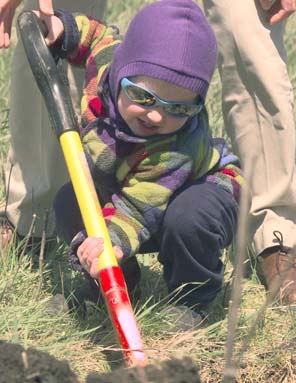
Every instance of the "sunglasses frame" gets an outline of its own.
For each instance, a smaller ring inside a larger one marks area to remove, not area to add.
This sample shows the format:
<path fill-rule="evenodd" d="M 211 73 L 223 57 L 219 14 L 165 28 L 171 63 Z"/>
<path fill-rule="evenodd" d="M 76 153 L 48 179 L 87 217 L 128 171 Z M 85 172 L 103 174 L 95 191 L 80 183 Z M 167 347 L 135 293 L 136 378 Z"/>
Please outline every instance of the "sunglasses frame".
<path fill-rule="evenodd" d="M 152 109 L 158 106 L 161 106 L 165 112 L 167 114 L 172 117 L 177 118 L 190 118 L 200 113 L 204 106 L 204 103 L 202 102 L 195 104 L 183 102 L 172 102 L 163 100 L 154 93 L 148 89 L 132 82 L 127 78 L 125 77 L 121 79 L 121 87 L 125 93 L 128 98 L 134 103 L 143 107 L 146 109 Z M 146 105 L 138 102 L 131 98 L 127 90 L 128 86 L 137 88 L 142 90 L 146 92 L 156 100 L 152 105 Z M 179 106 L 193 106 L 196 110 L 193 114 L 179 113 L 174 114 L 167 108 L 174 106 L 174 105 Z"/>

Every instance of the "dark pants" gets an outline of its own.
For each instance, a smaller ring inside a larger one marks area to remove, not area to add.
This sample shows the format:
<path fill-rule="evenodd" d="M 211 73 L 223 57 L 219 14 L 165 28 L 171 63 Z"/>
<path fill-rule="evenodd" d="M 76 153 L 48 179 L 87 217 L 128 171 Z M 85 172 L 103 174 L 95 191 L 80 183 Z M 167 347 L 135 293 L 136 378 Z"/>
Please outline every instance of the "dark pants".
<path fill-rule="evenodd" d="M 159 233 L 141 246 L 139 253 L 159 252 L 159 260 L 164 266 L 164 276 L 169 292 L 177 291 L 174 295 L 174 300 L 181 304 L 206 306 L 213 300 L 221 289 L 223 278 L 223 265 L 220 259 L 222 250 L 232 242 L 236 229 L 238 214 L 238 205 L 230 193 L 218 185 L 211 183 L 197 182 L 183 188 L 173 195 L 164 216 Z M 75 196 L 71 184 L 67 184 L 58 192 L 54 205 L 58 233 L 69 243 L 76 234 L 84 227 Z"/>

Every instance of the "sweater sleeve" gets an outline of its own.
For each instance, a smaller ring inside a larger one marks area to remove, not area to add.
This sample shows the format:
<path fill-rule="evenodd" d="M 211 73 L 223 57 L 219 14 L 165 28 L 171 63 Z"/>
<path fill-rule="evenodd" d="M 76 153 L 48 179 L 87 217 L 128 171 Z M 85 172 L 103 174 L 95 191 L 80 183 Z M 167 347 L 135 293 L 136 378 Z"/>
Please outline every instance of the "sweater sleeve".
<path fill-rule="evenodd" d="M 113 26 L 107 26 L 101 22 L 83 15 L 75 15 L 75 19 L 80 37 L 78 46 L 75 54 L 68 59 L 71 64 L 85 66 L 85 79 L 81 104 L 81 113 L 82 129 L 98 117 L 107 116 L 102 101 L 98 96 L 98 90 L 100 81 L 105 71 L 109 66 L 112 60 L 114 48 L 120 43 L 120 37 L 118 29 Z"/>
<path fill-rule="evenodd" d="M 232 194 L 237 203 L 239 204 L 241 187 L 244 182 L 243 174 L 240 168 L 238 157 L 229 152 L 225 141 L 221 139 L 216 139 L 216 137 L 213 141 L 214 146 L 217 148 L 220 154 L 220 160 L 216 167 L 212 171 L 207 174 L 206 178 L 206 182 L 216 183 L 226 190 Z"/>
<path fill-rule="evenodd" d="M 72 65 L 83 67 L 85 70 L 85 78 L 82 98 L 81 101 L 81 117 L 82 129 L 97 118 L 107 116 L 102 101 L 98 96 L 98 90 L 100 81 L 105 71 L 109 66 L 112 60 L 114 48 L 120 43 L 121 39 L 118 28 L 114 26 L 108 26 L 98 20 L 86 16 L 82 14 L 72 14 L 63 10 L 58 10 L 54 13 L 60 18 L 64 25 L 64 32 L 63 39 L 60 50 L 61 57 L 65 57 Z"/>
<path fill-rule="evenodd" d="M 117 45 L 121 39 L 118 28 L 115 25 L 109 26 L 102 22 L 82 14 L 75 13 L 73 14 L 65 10 L 60 9 L 56 9 L 55 14 L 62 22 L 64 26 L 64 32 L 62 38 L 62 51 L 60 55 L 62 58 L 66 57 L 72 64 L 80 66 L 86 66 L 90 57 L 94 58 L 98 53 L 100 51 L 107 48 L 112 45 Z M 109 64 L 111 60 L 112 55 L 106 63 Z M 96 65 L 101 66 L 101 62 Z"/>

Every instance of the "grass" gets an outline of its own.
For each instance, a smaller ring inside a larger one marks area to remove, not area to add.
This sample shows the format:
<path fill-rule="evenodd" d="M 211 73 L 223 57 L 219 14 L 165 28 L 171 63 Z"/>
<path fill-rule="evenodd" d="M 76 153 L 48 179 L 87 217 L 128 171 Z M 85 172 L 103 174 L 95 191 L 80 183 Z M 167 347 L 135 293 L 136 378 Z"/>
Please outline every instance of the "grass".
<path fill-rule="evenodd" d="M 0 53 L 0 127 L 1 131 L 0 138 L 0 165 L 1 163 L 0 172 L 0 198 L 4 196 L 4 189 L 3 185 L 5 184 L 4 175 L 4 165 L 8 146 L 9 136 L 8 126 L 9 104 L 9 84 L 10 64 L 12 56 L 13 51 L 12 49 Z"/>
<path fill-rule="evenodd" d="M 0 330 L 1 338 L 13 342 L 20 343 L 26 347 L 32 346 L 49 352 L 59 359 L 67 359 L 82 381 L 91 370 L 108 371 L 123 362 L 105 309 L 88 304 L 85 317 L 60 311 L 54 313 L 47 306 L 53 294 L 70 290 L 82 282 L 81 277 L 70 270 L 67 264 L 66 247 L 60 244 L 46 254 L 43 270 L 40 275 L 38 264 L 38 256 L 32 254 L 28 249 L 18 258 L 23 244 L 19 246 L 12 244 L 8 250 L 0 252 Z M 225 285 L 222 292 L 213 304 L 208 325 L 201 329 L 183 334 L 174 334 L 173 329 L 174 321 L 165 315 L 165 290 L 160 268 L 155 255 L 140 256 L 143 275 L 142 287 L 143 295 L 135 307 L 136 314 L 150 361 L 155 362 L 166 358 L 190 355 L 200 367 L 201 378 L 204 383 L 221 381 L 224 364 L 225 343 L 227 335 L 227 321 L 229 288 L 232 278 L 232 265 L 227 259 Z M 264 316 L 258 320 L 257 313 L 264 301 L 265 293 L 254 272 L 250 278 L 243 280 L 243 295 L 239 311 L 238 328 L 235 340 L 235 350 L 239 363 L 238 382 L 296 382 L 295 336 L 296 312 L 292 308 L 276 305 L 268 308 Z M 1 130 L 0 134 L 1 192 L 2 200 L 4 196 L 4 186 L 3 166 L 8 147 L 9 71 L 13 49 L 0 53 L 0 75 L 1 81 L 0 112 Z M 108 19 L 118 23 L 124 32 L 130 19 L 139 7 L 151 1 L 130 0 L 122 1 L 109 0 Z M 211 121 L 217 135 L 224 135 L 220 104 L 221 88 L 216 72 L 209 92 L 208 105 Z M 294 16 L 287 25 L 286 40 L 289 58 L 289 71 L 295 91 L 296 77 L 295 31 L 296 21 Z M 254 320 L 257 324 L 256 331 L 250 335 L 250 327 Z M 239 354 L 244 342 L 247 343 L 246 352 Z"/>

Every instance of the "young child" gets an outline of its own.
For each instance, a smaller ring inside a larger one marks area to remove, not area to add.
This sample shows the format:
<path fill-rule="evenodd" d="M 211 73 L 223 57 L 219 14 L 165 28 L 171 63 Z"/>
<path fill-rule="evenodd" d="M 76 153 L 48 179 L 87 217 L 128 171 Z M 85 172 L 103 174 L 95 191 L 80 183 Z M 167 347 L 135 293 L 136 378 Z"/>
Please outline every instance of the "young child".
<path fill-rule="evenodd" d="M 163 0 L 143 7 L 133 19 L 122 42 L 116 27 L 107 27 L 102 23 L 82 15 L 72 15 L 64 11 L 55 12 L 65 27 L 60 43 L 62 55 L 77 65 L 85 65 L 86 75 L 84 95 L 82 102 L 82 139 L 91 166 L 92 174 L 103 209 L 109 232 L 131 292 L 139 282 L 140 273 L 135 254 L 147 252 L 159 252 L 159 261 L 163 266 L 164 278 L 170 293 L 175 291 L 174 300 L 177 305 L 189 307 L 197 312 L 212 302 L 221 288 L 223 277 L 223 265 L 220 259 L 222 250 L 230 244 L 234 236 L 237 224 L 239 191 L 242 180 L 236 158 L 227 152 L 225 141 L 211 137 L 205 104 L 206 96 L 216 62 L 217 50 L 215 37 L 201 9 L 192 0 Z M 97 258 L 103 247 L 102 238 L 87 238 L 84 229 L 74 193 L 71 185 L 66 185 L 59 191 L 54 205 L 58 230 L 70 244 L 70 261 L 75 268 L 86 271 L 92 278 L 97 278 Z"/>

